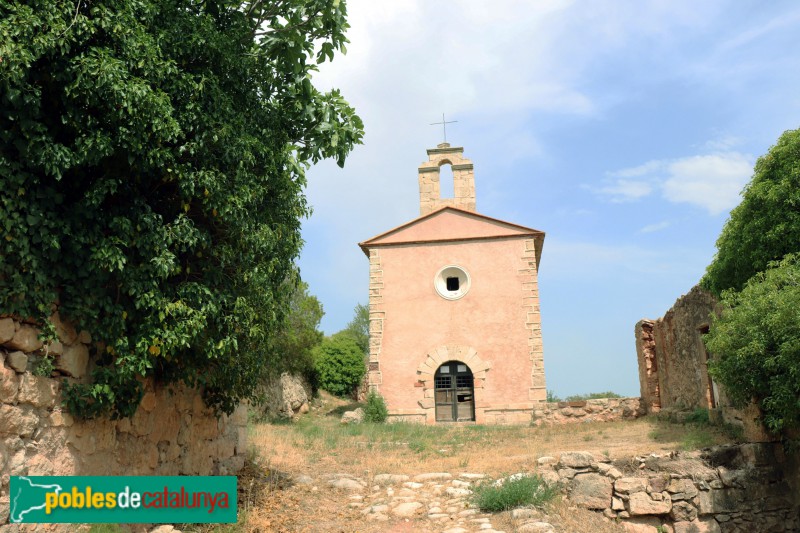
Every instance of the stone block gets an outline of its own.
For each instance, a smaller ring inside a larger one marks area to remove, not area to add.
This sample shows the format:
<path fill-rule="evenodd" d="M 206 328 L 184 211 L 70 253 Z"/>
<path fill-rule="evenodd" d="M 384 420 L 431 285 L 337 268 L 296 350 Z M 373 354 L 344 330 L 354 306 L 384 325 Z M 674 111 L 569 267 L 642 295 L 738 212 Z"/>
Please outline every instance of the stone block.
<path fill-rule="evenodd" d="M 27 373 L 22 376 L 20 381 L 18 403 L 28 403 L 37 407 L 41 407 L 50 409 L 54 406 L 58 393 L 58 385 L 56 381 L 46 377 L 37 376 Z"/>
<path fill-rule="evenodd" d="M 19 350 L 25 352 L 33 352 L 41 348 L 43 345 L 42 341 L 37 337 L 39 333 L 37 329 L 27 324 L 20 324 L 19 328 L 17 328 L 11 340 L 5 342 L 5 346 L 15 350 Z"/>
<path fill-rule="evenodd" d="M 658 533 L 663 530 L 661 522 L 658 518 L 652 517 L 638 517 L 640 518 L 635 518 L 621 522 L 623 528 L 626 533 Z"/>
<path fill-rule="evenodd" d="M 561 454 L 559 461 L 559 463 L 562 467 L 575 468 L 586 468 L 596 461 L 593 455 L 588 452 L 566 452 Z"/>
<path fill-rule="evenodd" d="M 631 494 L 641 492 L 646 492 L 648 481 L 646 478 L 632 477 L 624 477 L 616 480 L 614 486 L 617 493 L 624 494 Z"/>
<path fill-rule="evenodd" d="M 721 533 L 720 525 L 712 518 L 707 518 L 705 519 L 698 519 L 691 521 L 674 522 L 674 533 Z"/>
<path fill-rule="evenodd" d="M 56 358 L 55 367 L 59 370 L 70 376 L 77 378 L 83 377 L 86 373 L 89 356 L 88 347 L 79 343 L 65 346 L 63 354 Z"/>
<path fill-rule="evenodd" d="M 25 372 L 27 368 L 28 358 L 26 354 L 21 351 L 16 351 L 8 354 L 7 358 L 7 362 L 10 367 L 17 372 Z"/>
<path fill-rule="evenodd" d="M 595 473 L 577 474 L 570 484 L 570 499 L 576 505 L 588 509 L 605 509 L 611 507 L 612 491 L 612 486 L 611 481 L 606 477 Z"/>
<path fill-rule="evenodd" d="M 419 406 L 423 408 L 424 409 L 430 409 L 434 407 L 435 403 L 433 398 L 422 398 L 424 399 L 418 401 Z"/>
<path fill-rule="evenodd" d="M 24 438 L 30 437 L 36 428 L 39 419 L 32 407 L 26 406 L 22 406 L 0 405 L 0 435 L 5 435 L 18 436 Z"/>
<path fill-rule="evenodd" d="M 15 371 L 11 368 L 9 368 L 4 365 L 0 364 L 0 403 L 5 402 L 10 403 L 14 401 L 19 387 L 19 379 Z"/>
<path fill-rule="evenodd" d="M 695 497 L 698 493 L 698 490 L 692 480 L 688 479 L 675 479 L 670 482 L 666 490 L 671 494 L 673 500 L 688 500 Z"/>
<path fill-rule="evenodd" d="M 660 501 L 653 500 L 646 492 L 637 492 L 630 495 L 629 502 L 629 511 L 632 516 L 647 515 L 655 515 L 666 514 L 670 512 L 673 504 L 669 498 L 665 498 Z"/>
<path fill-rule="evenodd" d="M 697 509 L 692 505 L 684 501 L 674 502 L 670 515 L 673 520 L 677 522 L 688 521 L 692 521 L 696 519 L 698 515 Z"/>
<path fill-rule="evenodd" d="M 3 344 L 9 341 L 14 337 L 15 329 L 15 325 L 13 319 L 9 318 L 2 318 L 0 321 L 0 344 Z"/>
<path fill-rule="evenodd" d="M 78 334 L 74 327 L 70 323 L 62 321 L 59 313 L 55 312 L 50 318 L 50 321 L 54 326 L 57 335 L 60 341 L 65 344 L 72 344 L 76 342 L 78 338 Z"/>

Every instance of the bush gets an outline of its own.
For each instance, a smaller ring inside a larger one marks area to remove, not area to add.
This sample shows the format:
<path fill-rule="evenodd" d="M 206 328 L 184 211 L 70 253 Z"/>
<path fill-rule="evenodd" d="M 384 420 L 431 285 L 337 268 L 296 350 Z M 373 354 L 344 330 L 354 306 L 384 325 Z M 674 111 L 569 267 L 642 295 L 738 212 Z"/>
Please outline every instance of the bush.
<path fill-rule="evenodd" d="M 540 507 L 554 498 L 558 493 L 556 489 L 547 485 L 539 475 L 521 475 L 517 477 L 511 477 L 499 482 L 483 483 L 474 488 L 472 499 L 474 505 L 484 512 L 499 512 L 522 506 L 531 506 Z"/>
<path fill-rule="evenodd" d="M 611 391 L 605 392 L 590 393 L 586 394 L 568 396 L 565 401 L 582 401 L 596 399 L 618 398 L 622 398 L 622 396 L 616 393 Z"/>
<path fill-rule="evenodd" d="M 364 421 L 375 423 L 383 423 L 387 420 L 388 414 L 388 410 L 383 397 L 373 391 L 370 391 L 367 398 L 366 406 L 363 408 L 364 412 Z"/>
<path fill-rule="evenodd" d="M 319 380 L 319 387 L 335 395 L 344 396 L 352 393 L 360 383 L 366 371 L 363 354 L 356 341 L 348 336 L 341 335 L 325 339 L 313 351 L 314 366 Z"/>
<path fill-rule="evenodd" d="M 800 404 L 797 400 L 800 395 L 800 255 L 788 255 L 779 263 L 772 263 L 770 269 L 751 278 L 741 292 L 727 291 L 723 293 L 723 310 L 721 316 L 712 320 L 709 333 L 704 338 L 707 348 L 713 356 L 709 364 L 709 374 L 723 385 L 734 406 L 742 407 L 754 400 L 762 410 L 764 423 L 771 432 L 778 434 L 790 428 L 800 427 Z"/>

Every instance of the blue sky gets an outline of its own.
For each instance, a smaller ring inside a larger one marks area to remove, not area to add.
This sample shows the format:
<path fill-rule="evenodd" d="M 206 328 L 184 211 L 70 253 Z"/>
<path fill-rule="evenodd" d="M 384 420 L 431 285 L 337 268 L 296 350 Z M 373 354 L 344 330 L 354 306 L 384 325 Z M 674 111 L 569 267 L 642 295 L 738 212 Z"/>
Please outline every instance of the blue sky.
<path fill-rule="evenodd" d="M 328 161 L 309 169 L 307 194 L 315 213 L 303 223 L 304 250 L 300 260 L 301 274 L 326 309 L 321 328 L 330 335 L 347 325 L 356 303 L 367 303 L 368 262 L 356 243 L 419 216 L 417 166 L 427 158 L 425 150 L 441 142 L 442 128 L 428 125 L 448 115 L 448 140 L 474 162 L 478 212 L 547 232 L 539 274 L 547 385 L 560 396 L 610 390 L 626 395 L 639 395 L 633 328 L 638 319 L 659 317 L 698 281 L 714 254 L 714 243 L 758 157 L 764 154 L 783 131 L 800 127 L 800 6 L 797 2 L 713 1 L 537 1 L 451 2 L 425 0 L 386 2 L 349 1 L 349 51 L 321 69 L 314 82 L 321 89 L 340 88 L 365 122 L 365 144 L 356 148 L 343 169 Z"/>

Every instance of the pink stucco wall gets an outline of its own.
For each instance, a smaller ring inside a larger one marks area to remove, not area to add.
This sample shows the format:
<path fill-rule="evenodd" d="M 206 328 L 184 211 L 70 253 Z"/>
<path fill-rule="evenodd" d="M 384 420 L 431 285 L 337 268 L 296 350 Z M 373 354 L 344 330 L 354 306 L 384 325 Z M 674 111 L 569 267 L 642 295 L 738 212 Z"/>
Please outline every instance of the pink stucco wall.
<path fill-rule="evenodd" d="M 526 328 L 527 312 L 523 305 L 523 276 L 519 276 L 520 259 L 525 249 L 524 238 L 508 238 L 499 240 L 424 244 L 381 248 L 380 252 L 383 269 L 383 307 L 385 314 L 380 362 L 383 378 L 380 390 L 392 412 L 419 409 L 418 402 L 423 399 L 423 388 L 414 385 L 418 382 L 417 367 L 426 360 L 429 350 L 442 345 L 468 346 L 474 348 L 482 360 L 491 362 L 492 366 L 486 375 L 482 394 L 476 394 L 476 418 L 480 423 L 484 408 L 530 403 L 532 365 L 528 343 L 529 332 Z M 434 287 L 434 278 L 439 269 L 447 265 L 457 265 L 466 270 L 471 278 L 471 288 L 463 298 L 452 301 L 440 297 Z"/>

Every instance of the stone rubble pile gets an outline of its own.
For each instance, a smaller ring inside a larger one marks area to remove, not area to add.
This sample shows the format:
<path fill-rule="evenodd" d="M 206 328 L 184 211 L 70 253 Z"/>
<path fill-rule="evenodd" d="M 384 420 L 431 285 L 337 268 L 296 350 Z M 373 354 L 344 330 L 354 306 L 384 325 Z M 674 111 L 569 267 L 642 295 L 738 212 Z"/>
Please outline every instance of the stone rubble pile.
<path fill-rule="evenodd" d="M 564 452 L 557 461 L 554 457 L 541 457 L 539 461 L 540 473 L 548 483 L 562 486 L 573 505 L 601 512 L 609 519 L 619 519 L 629 531 L 639 533 L 698 533 L 779 532 L 800 530 L 800 522 L 790 487 L 784 477 L 772 443 L 757 443 L 738 446 L 717 447 L 707 451 L 643 457 L 624 463 L 612 463 L 606 458 L 598 458 L 587 452 Z"/>
<path fill-rule="evenodd" d="M 437 531 L 445 533 L 465 533 L 469 532 L 502 533 L 495 530 L 491 522 L 492 516 L 470 506 L 469 500 L 473 484 L 485 478 L 483 474 L 467 473 L 453 474 L 443 472 L 439 473 L 424 473 L 414 476 L 394 474 L 378 474 L 369 481 L 346 474 L 329 475 L 326 481 L 327 485 L 335 489 L 348 492 L 349 507 L 359 509 L 367 520 L 381 522 L 407 519 L 416 521 L 415 527 L 421 531 Z M 538 511 L 531 509 L 517 509 L 511 515 L 520 524 L 516 531 L 527 532 L 554 533 L 554 527 L 542 519 Z"/>

